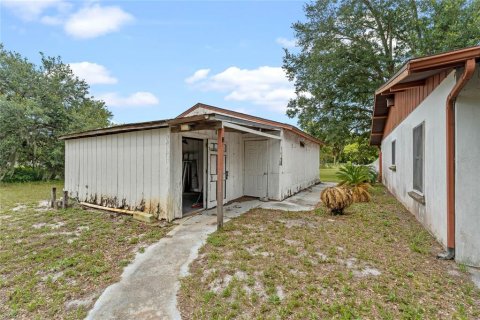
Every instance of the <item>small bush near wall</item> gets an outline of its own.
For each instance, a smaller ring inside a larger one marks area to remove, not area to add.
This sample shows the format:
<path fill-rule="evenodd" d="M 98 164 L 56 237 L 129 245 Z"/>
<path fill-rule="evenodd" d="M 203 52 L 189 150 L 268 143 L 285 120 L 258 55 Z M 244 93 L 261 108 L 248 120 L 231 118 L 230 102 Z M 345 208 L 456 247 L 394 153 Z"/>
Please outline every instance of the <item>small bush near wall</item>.
<path fill-rule="evenodd" d="M 42 169 L 29 167 L 25 167 L 21 166 L 22 167 L 16 167 L 13 171 L 12 173 L 6 175 L 2 180 L 2 182 L 20 182 L 39 181 L 43 180 L 45 177 L 45 171 Z"/>

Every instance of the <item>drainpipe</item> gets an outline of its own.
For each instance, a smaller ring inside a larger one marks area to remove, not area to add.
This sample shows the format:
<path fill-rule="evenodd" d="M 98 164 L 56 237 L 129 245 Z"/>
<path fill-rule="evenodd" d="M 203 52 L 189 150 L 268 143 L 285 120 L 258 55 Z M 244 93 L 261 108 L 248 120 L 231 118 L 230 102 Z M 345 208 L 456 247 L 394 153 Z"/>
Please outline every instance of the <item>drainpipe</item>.
<path fill-rule="evenodd" d="M 455 258 L 455 175 L 455 127 L 456 123 L 455 118 L 455 100 L 460 92 L 473 75 L 476 65 L 475 59 L 470 59 L 465 62 L 465 69 L 460 79 L 456 83 L 449 94 L 446 101 L 446 164 L 447 186 L 447 252 L 438 255 L 439 258 L 449 260 Z"/>

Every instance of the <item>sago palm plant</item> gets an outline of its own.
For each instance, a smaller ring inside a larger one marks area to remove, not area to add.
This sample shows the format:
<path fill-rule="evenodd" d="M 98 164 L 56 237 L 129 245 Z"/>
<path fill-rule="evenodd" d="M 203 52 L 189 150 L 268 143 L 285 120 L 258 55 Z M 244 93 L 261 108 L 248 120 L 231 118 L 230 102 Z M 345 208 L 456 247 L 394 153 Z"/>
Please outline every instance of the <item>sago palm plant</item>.
<path fill-rule="evenodd" d="M 336 174 L 340 181 L 337 186 L 351 190 L 352 196 L 354 202 L 368 202 L 372 199 L 368 191 L 371 187 L 370 183 L 371 177 L 368 167 L 364 166 L 356 166 L 349 163 L 339 169 L 339 170 Z"/>
<path fill-rule="evenodd" d="M 344 209 L 351 205 L 353 201 L 352 192 L 348 189 L 337 187 L 328 187 L 323 190 L 320 197 L 323 204 L 329 209 L 332 214 L 343 214 Z"/>

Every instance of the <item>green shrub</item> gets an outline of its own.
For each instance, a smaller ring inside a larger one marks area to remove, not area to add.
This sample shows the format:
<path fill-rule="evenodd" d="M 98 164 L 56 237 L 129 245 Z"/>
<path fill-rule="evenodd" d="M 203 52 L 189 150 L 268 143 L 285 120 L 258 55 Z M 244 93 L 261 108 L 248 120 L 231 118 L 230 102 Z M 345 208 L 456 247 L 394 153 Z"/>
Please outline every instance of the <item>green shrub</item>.
<path fill-rule="evenodd" d="M 340 181 L 338 185 L 351 191 L 353 202 L 368 202 L 372 199 L 368 191 L 371 187 L 370 182 L 372 178 L 372 175 L 369 167 L 361 165 L 354 165 L 350 163 L 340 168 L 336 174 Z"/>
<path fill-rule="evenodd" d="M 45 172 L 43 169 L 21 166 L 19 166 L 14 169 L 12 173 L 8 174 L 4 177 L 2 181 L 5 182 L 20 182 L 39 181 L 43 180 L 45 176 Z"/>
<path fill-rule="evenodd" d="M 369 182 L 372 184 L 376 183 L 378 179 L 378 173 L 374 167 L 373 166 L 369 166 L 367 167 L 369 174 L 369 178 L 370 176 Z"/>
<path fill-rule="evenodd" d="M 339 185 L 352 186 L 356 186 L 365 182 L 369 182 L 371 178 L 370 173 L 368 167 L 359 165 L 355 165 L 348 163 L 340 168 L 336 174 L 340 181 Z"/>

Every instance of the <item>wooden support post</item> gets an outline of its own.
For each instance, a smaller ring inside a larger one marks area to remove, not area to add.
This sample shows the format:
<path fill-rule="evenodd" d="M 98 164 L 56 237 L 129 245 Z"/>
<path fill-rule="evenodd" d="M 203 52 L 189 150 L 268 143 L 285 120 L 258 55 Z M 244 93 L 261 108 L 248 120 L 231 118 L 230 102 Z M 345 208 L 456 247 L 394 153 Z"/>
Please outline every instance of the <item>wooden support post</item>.
<path fill-rule="evenodd" d="M 224 128 L 222 125 L 217 131 L 217 189 L 217 230 L 223 227 L 223 205 L 224 193 L 223 189 L 224 189 L 223 183 L 224 167 Z"/>
<path fill-rule="evenodd" d="M 57 204 L 56 206 L 56 187 L 52 187 L 51 196 L 51 206 L 52 208 L 56 208 Z"/>
<path fill-rule="evenodd" d="M 62 205 L 62 209 L 66 209 L 68 206 L 68 191 L 64 190 L 63 193 Z"/>

